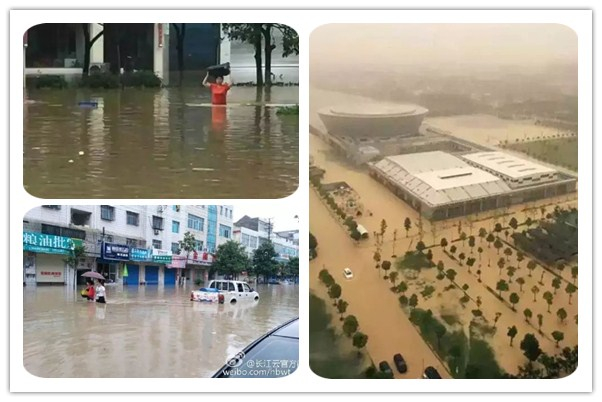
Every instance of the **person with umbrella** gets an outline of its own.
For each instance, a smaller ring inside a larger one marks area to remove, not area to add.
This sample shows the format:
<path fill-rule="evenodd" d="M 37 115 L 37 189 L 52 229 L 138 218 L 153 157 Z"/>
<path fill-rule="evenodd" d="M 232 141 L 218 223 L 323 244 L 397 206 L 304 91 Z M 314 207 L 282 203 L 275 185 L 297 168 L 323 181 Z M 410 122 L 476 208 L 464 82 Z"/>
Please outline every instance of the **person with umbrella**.
<path fill-rule="evenodd" d="M 86 287 L 87 288 L 82 291 L 81 295 L 89 301 L 95 301 L 95 291 L 94 284 L 92 280 L 87 280 L 86 283 Z"/>

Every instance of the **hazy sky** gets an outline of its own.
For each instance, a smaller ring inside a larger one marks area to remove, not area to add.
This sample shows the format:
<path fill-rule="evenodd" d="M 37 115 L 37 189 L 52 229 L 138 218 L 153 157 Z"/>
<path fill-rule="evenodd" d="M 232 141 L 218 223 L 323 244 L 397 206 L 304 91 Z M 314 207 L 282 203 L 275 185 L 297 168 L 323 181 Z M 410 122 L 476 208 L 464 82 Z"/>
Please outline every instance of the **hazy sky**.
<path fill-rule="evenodd" d="M 488 64 L 512 64 L 533 65 L 543 63 L 562 61 L 577 62 L 577 37 L 571 29 L 557 24 L 331 24 L 317 28 L 312 34 L 310 40 L 310 55 L 312 65 L 323 62 L 328 64 L 377 62 L 403 64 L 425 64 L 455 63 Z"/>
<path fill-rule="evenodd" d="M 266 219 L 271 218 L 274 225 L 274 231 L 280 231 L 298 229 L 299 225 L 294 217 L 300 213 L 297 207 L 299 203 L 288 201 L 288 199 L 283 200 L 269 201 L 263 201 L 247 200 L 233 205 L 233 221 L 235 222 L 245 215 L 252 217 L 257 217 Z"/>

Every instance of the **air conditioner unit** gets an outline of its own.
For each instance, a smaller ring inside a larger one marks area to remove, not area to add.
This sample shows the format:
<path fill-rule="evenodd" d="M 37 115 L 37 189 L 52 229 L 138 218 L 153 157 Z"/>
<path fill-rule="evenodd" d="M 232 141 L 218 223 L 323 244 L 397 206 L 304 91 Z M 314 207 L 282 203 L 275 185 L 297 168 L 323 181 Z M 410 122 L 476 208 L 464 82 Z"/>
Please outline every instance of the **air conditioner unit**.
<path fill-rule="evenodd" d="M 154 229 L 154 233 L 155 235 L 159 235 L 160 231 L 158 229 Z"/>
<path fill-rule="evenodd" d="M 110 70 L 110 63 L 90 63 L 88 74 L 88 75 L 92 75 L 102 73 L 108 73 Z"/>
<path fill-rule="evenodd" d="M 158 206 L 157 209 L 157 213 L 162 213 L 164 209 L 163 206 Z"/>
<path fill-rule="evenodd" d="M 180 212 L 180 205 L 176 205 L 175 208 L 176 206 L 176 212 Z"/>

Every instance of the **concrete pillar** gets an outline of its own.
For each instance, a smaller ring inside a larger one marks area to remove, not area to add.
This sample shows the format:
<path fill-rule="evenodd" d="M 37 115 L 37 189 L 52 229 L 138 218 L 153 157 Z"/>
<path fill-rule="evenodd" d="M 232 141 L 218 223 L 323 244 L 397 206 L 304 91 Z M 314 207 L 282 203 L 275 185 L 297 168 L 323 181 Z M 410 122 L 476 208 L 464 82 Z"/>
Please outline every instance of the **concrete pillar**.
<path fill-rule="evenodd" d="M 90 51 L 90 64 L 97 63 L 104 63 L 104 39 L 102 34 L 94 43 Z M 90 23 L 90 41 L 100 32 L 105 28 L 97 23 Z"/>
<path fill-rule="evenodd" d="M 75 45 L 76 51 L 75 49 L 76 58 L 81 66 L 82 64 L 83 66 L 85 50 L 84 35 L 81 28 L 80 24 L 72 24 L 76 27 L 74 28 L 75 32 Z"/>
<path fill-rule="evenodd" d="M 223 35 L 222 25 L 220 23 L 220 34 L 223 38 L 220 44 L 218 64 L 222 64 L 231 61 L 231 43 L 229 39 L 226 35 Z"/>
<path fill-rule="evenodd" d="M 165 24 L 155 23 L 153 29 L 153 71 L 159 78 L 163 79 L 164 75 L 164 61 L 163 63 L 164 55 L 165 39 L 164 30 L 163 28 Z"/>

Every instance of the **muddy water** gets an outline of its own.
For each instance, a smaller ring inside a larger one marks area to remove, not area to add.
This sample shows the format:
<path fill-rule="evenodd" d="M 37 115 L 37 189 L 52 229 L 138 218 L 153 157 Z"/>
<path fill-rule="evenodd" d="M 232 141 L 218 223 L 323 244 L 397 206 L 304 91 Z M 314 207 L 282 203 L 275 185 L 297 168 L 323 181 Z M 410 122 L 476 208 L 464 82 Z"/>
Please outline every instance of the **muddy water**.
<path fill-rule="evenodd" d="M 199 107 L 199 104 L 210 102 L 208 90 L 199 86 L 184 88 L 168 88 L 160 90 L 108 90 L 95 92 L 80 90 L 45 90 L 29 91 L 24 107 L 24 182 L 26 190 L 35 196 L 46 198 L 280 198 L 290 195 L 298 186 L 298 116 L 276 116 L 276 107 L 245 106 L 240 103 L 256 102 L 256 88 L 236 87 L 231 90 L 228 108 Z M 260 100 L 264 103 L 298 103 L 298 87 L 275 87 L 269 96 Z M 91 100 L 99 103 L 97 108 L 82 108 L 78 102 Z"/>
<path fill-rule="evenodd" d="M 263 334 L 290 319 L 298 316 L 298 287 L 291 285 L 260 285 L 256 288 L 261 297 L 260 302 L 234 305 L 212 305 L 190 302 L 188 297 L 190 289 L 148 287 L 120 289 L 107 287 L 108 305 L 103 305 L 84 301 L 71 290 L 61 287 L 24 287 L 24 366 L 32 374 L 43 377 L 160 377 L 164 378 L 187 377 L 210 377 L 231 357 Z"/>

